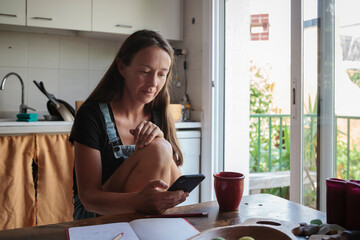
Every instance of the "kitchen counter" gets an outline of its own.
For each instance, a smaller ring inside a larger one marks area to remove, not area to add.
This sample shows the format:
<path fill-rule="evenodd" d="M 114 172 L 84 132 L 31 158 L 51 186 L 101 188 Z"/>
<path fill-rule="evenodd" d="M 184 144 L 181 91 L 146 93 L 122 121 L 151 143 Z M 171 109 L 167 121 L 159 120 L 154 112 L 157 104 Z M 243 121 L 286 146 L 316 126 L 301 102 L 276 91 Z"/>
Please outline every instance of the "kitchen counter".
<path fill-rule="evenodd" d="M 0 121 L 0 136 L 13 135 L 20 135 L 32 133 L 43 133 L 50 134 L 69 133 L 71 130 L 73 122 L 57 121 L 48 121 L 26 122 L 17 122 L 13 120 L 11 121 Z M 201 128 L 201 122 L 176 122 L 175 125 L 177 130 L 197 129 Z"/>

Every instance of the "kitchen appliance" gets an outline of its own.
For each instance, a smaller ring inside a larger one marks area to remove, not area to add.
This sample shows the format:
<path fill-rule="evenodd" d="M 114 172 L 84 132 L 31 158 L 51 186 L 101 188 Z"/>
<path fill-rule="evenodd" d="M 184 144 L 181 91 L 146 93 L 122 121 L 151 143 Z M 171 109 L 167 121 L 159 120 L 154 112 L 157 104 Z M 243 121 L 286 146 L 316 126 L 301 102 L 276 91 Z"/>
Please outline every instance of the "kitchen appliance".
<path fill-rule="evenodd" d="M 69 104 L 61 99 L 57 99 L 54 95 L 46 91 L 46 90 L 42 81 L 38 82 L 34 80 L 34 83 L 39 89 L 49 100 L 47 103 L 47 108 L 51 116 L 57 116 L 61 118 L 61 120 L 68 121 L 74 121 L 75 111 L 73 107 Z"/>

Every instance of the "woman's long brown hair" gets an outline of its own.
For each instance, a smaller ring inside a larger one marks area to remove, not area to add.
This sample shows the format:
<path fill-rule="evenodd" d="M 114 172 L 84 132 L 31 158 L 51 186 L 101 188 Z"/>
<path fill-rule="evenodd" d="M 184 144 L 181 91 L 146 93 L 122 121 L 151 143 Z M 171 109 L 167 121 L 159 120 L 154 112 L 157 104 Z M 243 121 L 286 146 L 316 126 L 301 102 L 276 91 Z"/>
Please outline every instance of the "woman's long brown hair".
<path fill-rule="evenodd" d="M 148 103 L 145 107 L 149 109 L 152 113 L 157 112 L 160 122 L 160 128 L 164 134 L 164 138 L 171 144 L 176 165 L 179 166 L 183 164 L 183 156 L 180 149 L 176 134 L 176 131 L 173 119 L 168 109 L 170 103 L 169 84 L 172 78 L 172 72 L 174 61 L 174 54 L 173 49 L 169 43 L 159 34 L 153 31 L 145 30 L 141 30 L 134 33 L 127 38 L 122 45 L 116 57 L 107 71 L 97 86 L 85 101 L 84 104 L 87 102 L 104 102 L 109 103 L 114 100 L 120 99 L 123 93 L 124 79 L 118 71 L 116 63 L 116 58 L 118 58 L 127 66 L 129 66 L 135 54 L 146 47 L 159 47 L 168 53 L 171 58 L 171 64 L 165 85 L 152 102 Z"/>

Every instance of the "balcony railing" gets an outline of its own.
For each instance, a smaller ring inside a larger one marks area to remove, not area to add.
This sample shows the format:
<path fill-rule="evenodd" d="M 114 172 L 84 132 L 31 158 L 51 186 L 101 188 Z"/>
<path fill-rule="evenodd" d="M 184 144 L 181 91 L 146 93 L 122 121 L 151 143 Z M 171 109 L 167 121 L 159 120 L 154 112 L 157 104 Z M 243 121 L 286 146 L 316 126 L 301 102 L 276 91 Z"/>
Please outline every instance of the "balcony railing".
<path fill-rule="evenodd" d="M 254 192 L 258 192 L 260 186 L 266 186 L 263 188 L 276 188 L 280 186 L 289 186 L 290 152 L 290 115 L 282 114 L 255 114 L 250 116 L 250 191 Z M 360 139 L 356 139 L 360 130 L 360 117 L 350 116 L 335 116 L 335 136 L 337 136 L 334 145 L 336 155 L 337 177 L 345 179 L 360 179 L 360 151 L 359 147 Z M 317 118 L 316 114 L 306 114 L 304 117 L 304 164 L 307 179 L 304 179 L 305 183 L 314 184 L 313 182 L 316 178 L 316 164 Z"/>

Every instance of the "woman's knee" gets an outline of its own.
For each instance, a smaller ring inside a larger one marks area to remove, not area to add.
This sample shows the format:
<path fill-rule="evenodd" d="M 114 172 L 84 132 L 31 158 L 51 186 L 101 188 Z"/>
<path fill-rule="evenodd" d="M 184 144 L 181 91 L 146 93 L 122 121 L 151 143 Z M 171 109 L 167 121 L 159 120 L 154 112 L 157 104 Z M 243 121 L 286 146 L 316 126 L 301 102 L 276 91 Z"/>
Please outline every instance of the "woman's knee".
<path fill-rule="evenodd" d="M 156 138 L 147 146 L 148 150 L 151 154 L 152 157 L 153 155 L 153 159 L 159 161 L 163 161 L 168 162 L 166 161 L 172 160 L 172 154 L 173 156 L 171 144 L 165 139 L 163 138 Z"/>
<path fill-rule="evenodd" d="M 172 155 L 172 149 L 171 145 L 166 139 L 162 138 L 156 138 L 147 146 L 151 147 L 153 152 L 160 154 L 168 154 Z"/>

